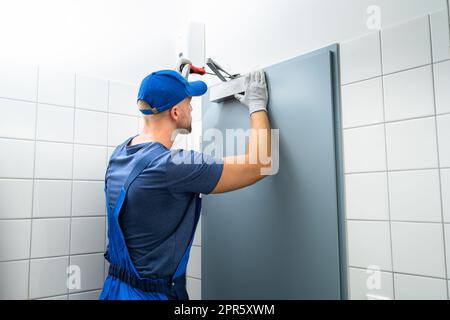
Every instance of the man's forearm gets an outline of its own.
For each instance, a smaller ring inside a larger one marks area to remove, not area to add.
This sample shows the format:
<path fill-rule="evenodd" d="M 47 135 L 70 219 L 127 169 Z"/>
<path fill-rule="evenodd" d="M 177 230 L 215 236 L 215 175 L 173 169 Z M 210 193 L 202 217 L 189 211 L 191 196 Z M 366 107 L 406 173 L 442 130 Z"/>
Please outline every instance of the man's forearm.
<path fill-rule="evenodd" d="M 251 128 L 249 138 L 249 142 L 247 150 L 247 154 L 250 164 L 255 164 L 260 172 L 261 167 L 270 167 L 270 163 L 271 151 L 271 129 L 269 120 L 268 115 L 266 111 L 260 111 L 251 114 L 250 121 L 250 126 Z"/>

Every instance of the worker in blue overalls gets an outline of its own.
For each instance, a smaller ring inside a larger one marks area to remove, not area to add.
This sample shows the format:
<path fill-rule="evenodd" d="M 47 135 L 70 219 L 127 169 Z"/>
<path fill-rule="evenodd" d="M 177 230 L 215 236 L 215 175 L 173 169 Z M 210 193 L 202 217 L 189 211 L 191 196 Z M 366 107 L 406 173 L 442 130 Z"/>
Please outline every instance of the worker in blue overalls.
<path fill-rule="evenodd" d="M 202 96 L 208 89 L 203 81 L 188 82 L 180 73 L 172 70 L 162 70 L 151 74 L 142 80 L 137 99 L 138 108 L 144 115 L 145 125 L 141 133 L 128 139 L 116 147 L 110 159 L 105 178 L 105 189 L 108 223 L 108 247 L 104 257 L 109 261 L 109 272 L 99 299 L 108 300 L 127 299 L 150 300 L 189 300 L 186 288 L 186 268 L 194 234 L 200 214 L 201 202 L 200 194 L 221 193 L 249 186 L 263 178 L 262 168 L 267 169 L 267 165 L 249 159 L 255 159 L 259 149 L 271 150 L 270 134 L 250 134 L 247 154 L 221 159 L 197 152 L 184 150 L 171 150 L 175 133 L 181 129 L 191 132 L 191 100 L 193 96 Z M 249 108 L 251 128 L 269 131 L 270 126 L 267 114 L 268 93 L 264 74 L 262 70 L 245 75 L 245 94 L 234 96 Z"/>

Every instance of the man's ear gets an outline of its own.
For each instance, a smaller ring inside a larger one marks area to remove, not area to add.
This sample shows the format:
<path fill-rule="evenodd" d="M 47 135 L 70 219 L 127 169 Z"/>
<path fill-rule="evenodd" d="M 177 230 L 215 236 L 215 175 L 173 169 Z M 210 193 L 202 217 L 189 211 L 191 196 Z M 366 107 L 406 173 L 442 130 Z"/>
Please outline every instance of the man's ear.
<path fill-rule="evenodd" d="M 178 105 L 175 106 L 170 109 L 170 115 L 173 120 L 177 120 L 179 118 L 179 114 Z"/>

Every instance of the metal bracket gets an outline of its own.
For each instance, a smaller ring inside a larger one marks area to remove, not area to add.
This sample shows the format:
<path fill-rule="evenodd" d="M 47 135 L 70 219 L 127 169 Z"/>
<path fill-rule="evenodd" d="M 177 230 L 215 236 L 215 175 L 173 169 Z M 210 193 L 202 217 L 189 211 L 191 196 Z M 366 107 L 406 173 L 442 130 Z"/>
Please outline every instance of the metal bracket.
<path fill-rule="evenodd" d="M 245 77 L 241 76 L 231 80 L 213 85 L 209 87 L 210 92 L 209 97 L 210 101 L 218 103 L 234 97 L 234 95 L 245 92 Z"/>

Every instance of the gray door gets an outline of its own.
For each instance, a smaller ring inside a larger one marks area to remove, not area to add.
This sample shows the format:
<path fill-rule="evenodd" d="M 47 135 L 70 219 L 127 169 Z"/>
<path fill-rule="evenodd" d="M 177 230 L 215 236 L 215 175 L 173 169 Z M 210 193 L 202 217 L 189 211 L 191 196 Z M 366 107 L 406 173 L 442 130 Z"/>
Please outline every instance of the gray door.
<path fill-rule="evenodd" d="M 203 200 L 202 221 L 202 299 L 341 299 L 341 293 L 340 238 L 339 225 L 342 214 L 339 191 L 341 173 L 338 141 L 335 136 L 338 106 L 336 72 L 337 68 L 336 45 L 305 56 L 299 57 L 265 68 L 269 92 L 269 112 L 272 128 L 279 129 L 280 160 L 278 174 L 267 178 L 250 187 L 226 194 L 205 196 Z M 248 109 L 234 99 L 220 103 L 210 103 L 207 94 L 203 101 L 203 132 L 214 127 L 225 133 L 225 129 L 249 128 Z M 226 155 L 241 153 L 244 150 L 235 150 Z M 209 145 L 210 141 L 204 141 L 204 146 Z"/>

